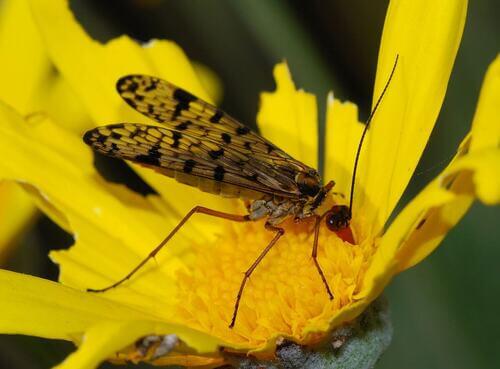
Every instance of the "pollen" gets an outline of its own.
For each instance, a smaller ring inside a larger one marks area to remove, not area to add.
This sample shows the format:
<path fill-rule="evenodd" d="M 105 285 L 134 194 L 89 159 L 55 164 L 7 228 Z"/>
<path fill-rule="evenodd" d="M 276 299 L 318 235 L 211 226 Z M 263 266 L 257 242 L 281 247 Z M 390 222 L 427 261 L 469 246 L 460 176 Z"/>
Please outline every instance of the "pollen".
<path fill-rule="evenodd" d="M 305 221 L 298 224 L 290 220 L 280 224 L 286 232 L 257 267 L 245 286 L 235 324 L 231 330 L 228 326 L 231 320 L 238 289 L 246 271 L 273 237 L 273 233 L 264 228 L 264 222 L 255 222 L 244 224 L 228 224 L 225 229 L 213 243 L 194 246 L 196 256 L 188 269 L 179 272 L 177 307 L 178 318 L 186 325 L 204 331 L 235 345 L 262 346 L 272 337 L 286 337 L 299 343 L 306 344 L 317 340 L 321 333 L 312 335 L 305 333 L 311 324 L 328 327 L 329 320 L 336 311 L 351 303 L 374 252 L 374 242 L 364 235 L 359 235 L 363 242 L 354 245 L 343 241 L 323 224 L 320 232 L 318 254 L 318 259 L 335 299 L 330 300 L 320 276 L 315 267 L 311 256 L 313 241 L 313 221 Z"/>

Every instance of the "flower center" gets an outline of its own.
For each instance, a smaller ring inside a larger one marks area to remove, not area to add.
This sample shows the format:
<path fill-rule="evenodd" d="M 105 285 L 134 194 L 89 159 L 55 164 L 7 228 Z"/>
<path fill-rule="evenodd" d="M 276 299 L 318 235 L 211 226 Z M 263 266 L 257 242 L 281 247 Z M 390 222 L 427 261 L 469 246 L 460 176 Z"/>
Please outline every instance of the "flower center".
<path fill-rule="evenodd" d="M 227 328 L 231 320 L 238 290 L 245 273 L 273 237 L 273 233 L 265 230 L 263 221 L 240 224 L 228 223 L 214 244 L 193 245 L 196 258 L 188 270 L 179 271 L 178 316 L 183 323 L 235 344 L 243 344 L 254 347 L 264 344 L 271 336 L 286 336 L 305 344 L 314 338 L 303 331 L 313 322 L 327 328 L 330 317 L 337 311 L 352 302 L 353 296 L 360 284 L 374 249 L 373 243 L 361 234 L 359 225 L 354 222 L 353 227 L 359 238 L 366 240 L 359 244 L 352 244 L 343 241 L 322 223 L 319 238 L 318 259 L 335 299 L 330 300 L 320 276 L 312 260 L 313 232 L 314 221 L 310 219 L 298 224 L 289 219 L 282 224 L 285 233 L 257 267 L 244 288 L 234 329 Z"/>

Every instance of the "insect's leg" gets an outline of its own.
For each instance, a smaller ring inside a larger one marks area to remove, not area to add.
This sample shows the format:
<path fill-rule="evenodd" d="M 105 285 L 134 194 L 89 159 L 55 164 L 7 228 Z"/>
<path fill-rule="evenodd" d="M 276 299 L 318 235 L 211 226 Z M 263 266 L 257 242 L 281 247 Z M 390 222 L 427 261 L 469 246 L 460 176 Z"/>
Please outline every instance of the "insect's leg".
<path fill-rule="evenodd" d="M 107 287 L 100 289 L 87 289 L 87 292 L 104 292 L 118 286 L 130 278 L 161 250 L 165 245 L 177 232 L 190 218 L 193 214 L 200 213 L 233 221 L 240 222 L 245 222 L 250 220 L 249 215 L 238 215 L 222 212 L 199 206 L 196 206 L 187 213 L 184 217 L 177 225 L 159 245 L 150 252 L 146 258 L 142 260 L 139 264 L 124 277 L 113 284 Z"/>
<path fill-rule="evenodd" d="M 334 297 L 333 295 L 323 272 L 321 268 L 317 259 L 317 254 L 319 234 L 320 227 L 321 221 L 324 217 L 316 216 L 316 219 L 314 233 L 314 240 L 312 252 L 312 257 L 318 272 L 322 280 L 331 301 Z"/>
<path fill-rule="evenodd" d="M 245 273 L 238 292 L 236 299 L 231 322 L 228 328 L 233 328 L 234 326 L 243 290 L 248 279 L 252 273 L 258 265 L 278 240 L 285 232 L 283 228 L 276 227 L 266 222 L 265 228 L 276 233 L 274 237 L 250 267 Z"/>

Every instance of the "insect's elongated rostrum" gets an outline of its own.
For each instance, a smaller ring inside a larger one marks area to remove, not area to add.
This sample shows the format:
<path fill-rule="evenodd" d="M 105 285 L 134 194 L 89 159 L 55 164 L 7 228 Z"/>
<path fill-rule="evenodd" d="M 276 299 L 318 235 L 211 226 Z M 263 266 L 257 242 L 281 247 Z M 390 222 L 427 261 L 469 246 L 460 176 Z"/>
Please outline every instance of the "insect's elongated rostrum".
<path fill-rule="evenodd" d="M 318 235 L 321 222 L 325 218 L 327 227 L 346 241 L 354 244 L 354 238 L 349 226 L 353 196 L 354 174 L 349 206 L 336 205 L 318 215 L 318 210 L 335 184 L 330 180 L 324 187 L 316 170 L 296 160 L 276 146 L 217 108 L 199 99 L 188 92 L 156 77 L 140 75 L 128 75 L 117 81 L 117 90 L 124 100 L 137 111 L 162 125 L 158 126 L 130 123 L 120 123 L 98 127 L 85 133 L 83 140 L 95 150 L 106 155 L 131 161 L 153 169 L 180 182 L 217 195 L 250 200 L 247 215 L 229 214 L 201 207 L 194 207 L 158 246 L 137 266 L 123 278 L 110 286 L 100 289 L 88 289 L 93 292 L 103 292 L 119 285 L 128 279 L 150 259 L 156 255 L 192 215 L 201 213 L 234 221 L 243 222 L 266 218 L 265 227 L 276 235 L 245 273 L 237 295 L 230 327 L 234 326 L 241 297 L 247 280 L 259 263 L 285 232 L 279 225 L 287 218 L 292 217 L 297 221 L 313 218 L 315 223 L 312 258 L 330 299 L 334 297 L 317 259 Z M 364 137 L 370 121 L 384 93 L 384 89 L 365 127 L 360 145 Z M 397 58 L 387 83 L 387 87 L 397 65 Z M 355 168 L 360 151 L 358 147 Z"/>

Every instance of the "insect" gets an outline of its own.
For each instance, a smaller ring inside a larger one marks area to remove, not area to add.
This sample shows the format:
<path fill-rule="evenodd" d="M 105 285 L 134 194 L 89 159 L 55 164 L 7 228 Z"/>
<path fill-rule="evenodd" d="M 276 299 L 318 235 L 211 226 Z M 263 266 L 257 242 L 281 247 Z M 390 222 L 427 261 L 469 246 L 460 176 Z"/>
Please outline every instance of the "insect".
<path fill-rule="evenodd" d="M 231 214 L 199 206 L 192 208 L 178 224 L 156 248 L 122 279 L 105 288 L 87 290 L 91 292 L 103 292 L 116 287 L 130 278 L 148 261 L 155 256 L 194 214 L 200 213 L 237 222 L 247 222 L 265 218 L 265 228 L 274 233 L 274 237 L 244 274 L 235 301 L 233 313 L 229 326 L 233 329 L 246 282 L 258 265 L 286 231 L 278 225 L 291 216 L 298 222 L 307 219 L 314 219 L 314 237 L 312 251 L 312 258 L 330 299 L 334 298 L 333 294 L 317 259 L 319 228 L 324 219 L 328 228 L 350 243 L 354 243 L 353 235 L 349 225 L 352 215 L 352 205 L 356 170 L 362 143 L 371 120 L 393 76 L 398 61 L 397 57 L 388 80 L 365 126 L 356 155 L 352 180 L 349 206 L 337 205 L 319 215 L 316 211 L 334 186 L 334 180 L 323 186 L 317 171 L 295 159 L 221 110 L 162 79 L 143 75 L 129 75 L 119 79 L 116 86 L 118 93 L 132 108 L 157 122 L 160 126 L 129 123 L 119 123 L 95 128 L 85 133 L 83 140 L 96 151 L 108 156 L 129 160 L 173 178 L 180 182 L 217 195 L 249 200 L 248 215 Z"/>

